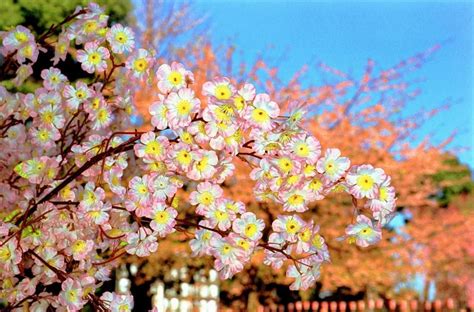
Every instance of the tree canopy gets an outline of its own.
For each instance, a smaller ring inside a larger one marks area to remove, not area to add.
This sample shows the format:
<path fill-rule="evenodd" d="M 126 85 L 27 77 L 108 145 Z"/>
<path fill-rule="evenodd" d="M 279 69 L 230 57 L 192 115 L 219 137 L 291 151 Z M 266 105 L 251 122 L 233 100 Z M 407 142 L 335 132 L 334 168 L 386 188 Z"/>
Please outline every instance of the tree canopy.
<path fill-rule="evenodd" d="M 37 0 L 33 1 L 27 0 L 2 0 L 0 3 L 0 29 L 5 30 L 20 24 L 31 29 L 36 34 L 41 34 L 48 30 L 51 25 L 59 23 L 67 16 L 78 6 L 83 6 L 91 1 L 83 0 Z M 130 0 L 98 0 L 97 3 L 105 8 L 105 12 L 109 17 L 112 23 L 129 21 L 132 17 L 131 13 L 133 8 Z"/>

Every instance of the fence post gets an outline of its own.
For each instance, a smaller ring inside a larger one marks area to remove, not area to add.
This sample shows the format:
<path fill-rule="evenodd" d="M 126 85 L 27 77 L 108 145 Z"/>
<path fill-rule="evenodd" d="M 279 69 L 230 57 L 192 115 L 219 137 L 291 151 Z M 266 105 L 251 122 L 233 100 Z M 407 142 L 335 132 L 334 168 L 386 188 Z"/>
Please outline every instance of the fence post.
<path fill-rule="evenodd" d="M 376 300 L 376 309 L 381 310 L 384 306 L 384 302 L 383 300 L 379 298 L 379 299 Z"/>
<path fill-rule="evenodd" d="M 294 304 L 293 303 L 289 303 L 288 306 L 288 310 L 289 312 L 293 312 L 294 310 Z"/>

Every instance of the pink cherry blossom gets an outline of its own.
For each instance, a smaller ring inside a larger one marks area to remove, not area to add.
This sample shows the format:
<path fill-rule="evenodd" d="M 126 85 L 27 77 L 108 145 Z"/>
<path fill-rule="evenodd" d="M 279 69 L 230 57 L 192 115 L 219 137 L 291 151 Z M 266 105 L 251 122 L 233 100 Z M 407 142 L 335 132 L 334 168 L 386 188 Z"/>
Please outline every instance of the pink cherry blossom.
<path fill-rule="evenodd" d="M 1 154 L 0 204 L 2 208 L 0 226 L 0 292 L 8 310 L 57 310 L 78 311 L 88 304 L 112 311 L 131 311 L 134 297 L 108 292 L 98 294 L 103 282 L 108 280 L 124 256 L 146 257 L 158 251 L 159 243 L 177 231 L 186 232 L 193 255 L 211 257 L 221 279 L 229 279 L 242 270 L 263 249 L 263 264 L 277 270 L 285 268 L 293 290 L 310 288 L 319 277 L 320 267 L 331 260 L 323 229 L 306 212 L 314 203 L 332 193 L 347 193 L 356 207 L 347 212 L 357 221 L 347 227 L 344 239 L 364 248 L 381 240 L 381 227 L 389 222 L 396 209 L 396 192 L 384 170 L 368 165 L 350 166 L 350 161 L 335 148 L 327 148 L 322 156 L 320 142 L 305 129 L 306 110 L 303 100 L 281 103 L 249 83 L 236 84 L 237 78 L 219 77 L 203 82 L 202 90 L 196 90 L 193 73 L 179 63 L 163 64 L 153 49 L 136 48 L 132 30 L 119 24 L 109 27 L 106 10 L 90 2 L 85 8 L 78 6 L 71 16 L 37 41 L 29 30 L 22 25 L 2 33 L 0 50 L 7 64 L 13 64 L 12 81 L 20 87 L 33 76 L 42 78 L 31 93 L 18 92 L 0 85 L 0 119 L 4 120 L 0 144 L 5 153 Z M 231 191 L 224 191 L 222 186 L 233 183 L 237 165 L 247 164 L 254 184 L 252 197 L 275 210 L 274 220 L 261 219 L 260 204 L 251 207 L 230 197 Z M 152 128 L 136 130 L 132 118 L 135 95 L 143 89 L 150 90 L 154 102 L 149 109 Z M 66 73 L 52 66 L 37 73 L 35 63 L 41 54 L 46 52 L 45 43 L 55 51 L 51 62 L 55 65 L 71 57 L 79 62 L 84 73 Z M 71 82 L 67 77 L 86 77 Z"/>
<path fill-rule="evenodd" d="M 177 215 L 177 211 L 171 207 L 167 207 L 164 203 L 159 202 L 153 204 L 153 208 L 151 212 L 152 222 L 151 220 L 150 227 L 155 231 L 156 231 L 159 236 L 164 237 L 170 233 L 174 232 L 174 227 L 176 223 L 174 219 Z"/>
<path fill-rule="evenodd" d="M 156 75 L 158 79 L 158 87 L 162 93 L 168 93 L 174 90 L 178 90 L 186 86 L 187 82 L 192 83 L 194 80 L 193 74 L 185 69 L 183 65 L 179 63 L 174 62 L 170 65 L 166 64 L 160 65 L 157 71 Z"/>
<path fill-rule="evenodd" d="M 89 73 L 93 73 L 96 72 L 100 73 L 104 71 L 107 67 L 107 60 L 110 56 L 108 49 L 104 47 L 100 47 L 98 41 L 90 42 L 85 44 L 84 50 L 78 50 L 77 55 L 78 61 L 81 62 L 81 66 L 83 70 Z"/>

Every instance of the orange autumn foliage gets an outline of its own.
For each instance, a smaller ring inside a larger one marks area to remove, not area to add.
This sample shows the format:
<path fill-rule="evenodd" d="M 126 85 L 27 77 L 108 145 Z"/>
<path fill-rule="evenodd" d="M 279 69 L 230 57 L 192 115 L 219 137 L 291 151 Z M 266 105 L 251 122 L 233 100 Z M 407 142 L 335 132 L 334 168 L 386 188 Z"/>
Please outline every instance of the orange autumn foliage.
<path fill-rule="evenodd" d="M 384 240 L 377 246 L 366 249 L 345 245 L 335 240 L 342 235 L 352 215 L 350 198 L 339 200 L 331 197 L 327 200 L 316 202 L 306 214 L 306 218 L 312 218 L 321 225 L 321 231 L 327 240 L 332 257 L 332 264 L 323 267 L 320 283 L 321 289 L 333 291 L 342 286 L 349 287 L 351 293 L 363 292 L 367 296 L 398 297 L 393 288 L 400 283 L 411 279 L 415 272 L 430 272 L 444 262 L 443 272 L 464 269 L 469 260 L 462 259 L 453 267 L 448 264 L 460 254 L 456 239 L 451 241 L 450 236 L 468 232 L 473 220 L 462 222 L 466 216 L 458 214 L 453 208 L 440 212 L 437 202 L 430 197 L 440 189 L 429 177 L 442 168 L 443 148 L 449 141 L 449 137 L 443 144 L 434 146 L 427 139 L 414 144 L 418 128 L 445 107 L 427 111 L 420 110 L 409 117 L 402 112 L 420 92 L 407 82 L 406 76 L 421 66 L 440 46 L 437 46 L 386 69 L 375 70 L 375 61 L 369 60 L 363 74 L 358 78 L 324 64 L 318 66 L 318 75 L 328 75 L 332 82 L 321 85 L 310 85 L 305 82 L 310 68 L 306 65 L 285 83 L 279 76 L 278 67 L 269 65 L 262 58 L 253 64 L 233 64 L 234 47 L 216 48 L 207 42 L 200 41 L 173 50 L 173 59 L 163 59 L 163 62 L 180 61 L 195 73 L 195 89 L 201 88 L 204 82 L 218 76 L 242 77 L 240 81 L 232 81 L 237 84 L 248 81 L 258 86 L 260 92 L 266 92 L 284 107 L 294 101 L 304 103 L 309 109 L 306 125 L 320 140 L 323 147 L 337 147 L 357 164 L 371 163 L 385 169 L 397 191 L 399 209 L 408 209 L 413 216 L 413 221 L 406 225 L 406 231 L 411 236 L 399 235 L 393 230 L 384 232 Z M 229 297 L 245 302 L 250 291 L 261 291 L 268 300 L 279 300 L 262 281 L 278 277 L 281 284 L 287 282 L 282 272 L 274 272 L 260 265 L 262 260 L 257 255 L 253 260 L 253 265 L 230 282 L 222 285 Z M 146 273 L 144 279 L 161 276 L 172 266 L 188 265 L 196 260 L 182 259 L 182 254 L 189 251 L 184 242 L 187 234 L 178 233 L 174 237 L 174 241 L 160 243 L 165 247 L 141 266 Z M 252 195 L 253 182 L 248 180 L 249 166 L 242 163 L 231 180 L 226 181 L 226 195 L 243 201 L 250 207 L 258 207 L 262 218 L 270 221 L 282 208 L 256 202 Z M 135 96 L 137 110 L 144 119 L 142 127 L 149 128 L 148 107 L 155 100 L 154 91 L 142 88 Z M 459 277 L 458 286 L 472 282 L 472 277 L 466 278 Z M 443 233 L 445 239 L 429 240 L 431 233 L 436 233 L 437 237 Z M 442 241 L 444 246 L 451 244 L 448 252 L 443 253 Z M 415 245 L 423 251 L 414 255 Z M 207 99 L 201 98 L 201 102 L 205 104 Z M 310 293 L 300 294 L 309 297 Z"/>

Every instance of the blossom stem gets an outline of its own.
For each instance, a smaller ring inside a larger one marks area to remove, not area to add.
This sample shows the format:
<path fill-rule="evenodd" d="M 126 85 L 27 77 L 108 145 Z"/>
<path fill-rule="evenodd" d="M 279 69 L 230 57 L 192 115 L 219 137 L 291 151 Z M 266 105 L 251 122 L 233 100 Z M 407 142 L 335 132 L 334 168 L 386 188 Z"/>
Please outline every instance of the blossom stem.
<path fill-rule="evenodd" d="M 196 227 L 204 229 L 215 232 L 223 236 L 227 235 L 228 234 L 226 231 L 222 231 L 217 229 L 215 229 L 202 225 L 182 219 L 175 219 L 175 221 L 182 224 Z"/>
<path fill-rule="evenodd" d="M 63 20 L 63 21 L 56 25 L 52 24 L 48 31 L 43 34 L 39 37 L 37 41 L 40 42 L 42 42 L 50 36 L 61 26 L 67 23 L 77 17 L 86 13 L 87 13 L 87 9 L 82 9 L 74 14 L 70 15 Z"/>
<path fill-rule="evenodd" d="M 250 152 L 252 153 L 246 152 L 240 152 L 236 155 L 238 156 L 243 155 L 251 156 L 259 159 L 262 159 L 262 157 L 255 154 L 255 152 Z"/>
<path fill-rule="evenodd" d="M 27 251 L 41 262 L 47 267 L 55 273 L 61 281 L 63 281 L 67 279 L 67 273 L 64 272 L 58 269 L 50 264 L 40 256 L 32 250 Z"/>
<path fill-rule="evenodd" d="M 73 181 L 78 177 L 85 171 L 103 159 L 109 156 L 113 155 L 133 149 L 133 143 L 138 140 L 141 136 L 136 135 L 116 147 L 112 148 L 94 156 L 77 170 L 67 177 L 57 186 L 42 198 L 31 206 L 32 207 L 25 212 L 25 219 L 29 217 L 37 208 L 41 204 L 51 199 L 56 195 L 66 186 Z"/>
<path fill-rule="evenodd" d="M 108 259 L 101 262 L 96 262 L 92 264 L 96 266 L 97 266 L 106 264 L 111 262 L 121 257 L 127 253 L 128 252 L 124 251 L 120 253 L 119 253 L 116 255 Z"/>
<path fill-rule="evenodd" d="M 249 148 L 250 148 L 250 145 L 256 141 L 254 140 L 250 140 L 246 142 L 242 145 L 242 147 Z"/>

